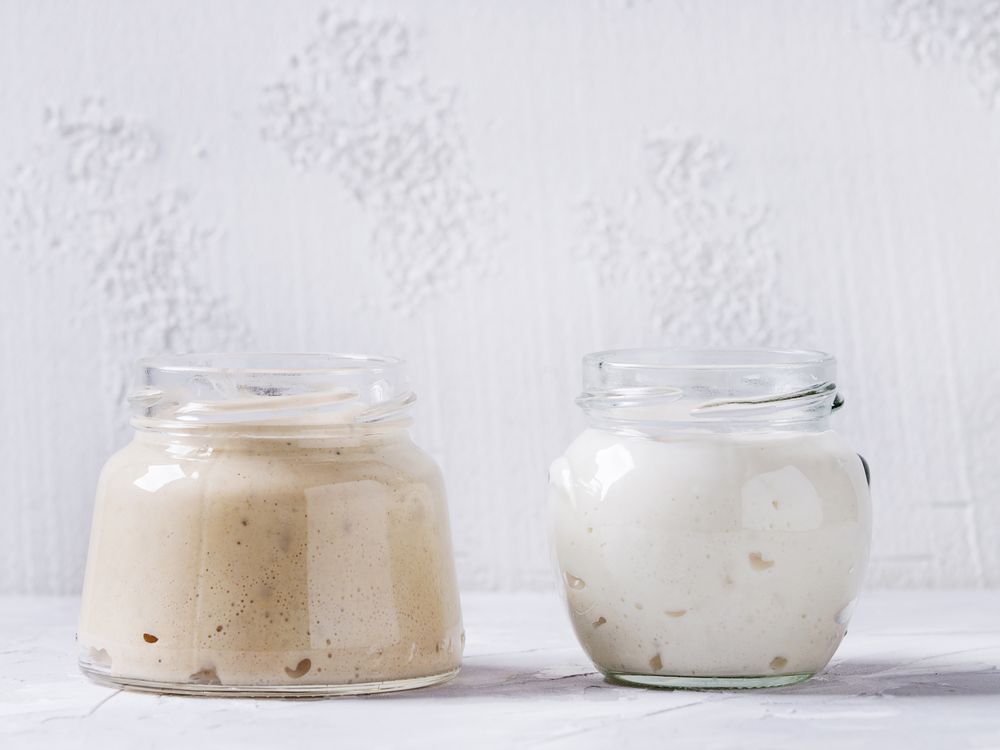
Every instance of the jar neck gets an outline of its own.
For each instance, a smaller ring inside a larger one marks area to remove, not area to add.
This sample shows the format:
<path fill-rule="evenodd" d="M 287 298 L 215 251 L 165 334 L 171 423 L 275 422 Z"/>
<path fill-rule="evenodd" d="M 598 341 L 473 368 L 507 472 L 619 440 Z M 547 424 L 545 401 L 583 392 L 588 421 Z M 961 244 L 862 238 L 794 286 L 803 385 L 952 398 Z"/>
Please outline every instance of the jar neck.
<path fill-rule="evenodd" d="M 409 430 L 401 427 L 374 429 L 350 429 L 338 431 L 296 432 L 285 430 L 283 434 L 262 434 L 254 429 L 201 431 L 186 429 L 173 431 L 148 429 L 135 431 L 133 440 L 138 443 L 187 454 L 194 450 L 197 454 L 221 451 L 278 454 L 295 454 L 305 452 L 340 450 L 369 450 L 412 442 Z"/>
<path fill-rule="evenodd" d="M 714 418 L 701 420 L 664 417 L 653 411 L 634 410 L 588 410 L 587 417 L 588 424 L 593 428 L 627 435 L 656 437 L 684 435 L 765 433 L 782 432 L 822 432 L 830 429 L 830 412 L 809 415 L 803 414 L 792 416 L 785 414 L 768 417 L 758 414 L 751 418 L 746 415 L 718 415 Z M 694 407 L 693 412 L 702 407 Z"/>
<path fill-rule="evenodd" d="M 755 350 L 624 350 L 591 354 L 584 359 L 584 391 L 577 400 L 594 428 L 641 435 L 657 435 L 686 433 L 818 432 L 828 430 L 830 414 L 842 403 L 835 384 L 835 361 L 828 355 L 816 352 L 759 349 Z"/>

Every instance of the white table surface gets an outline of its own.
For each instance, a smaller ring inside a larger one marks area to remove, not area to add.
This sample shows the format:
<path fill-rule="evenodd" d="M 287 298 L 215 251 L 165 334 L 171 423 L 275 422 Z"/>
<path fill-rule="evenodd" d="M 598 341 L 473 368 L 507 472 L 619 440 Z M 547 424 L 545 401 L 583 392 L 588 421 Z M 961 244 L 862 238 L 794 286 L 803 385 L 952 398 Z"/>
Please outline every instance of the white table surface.
<path fill-rule="evenodd" d="M 299 748 L 528 747 L 565 748 L 677 747 L 718 748 L 898 748 L 915 749 L 1000 748 L 1000 591 L 921 592 L 868 593 L 862 600 L 844 644 L 825 673 L 800 686 L 760 691 L 707 692 L 661 691 L 611 686 L 596 674 L 575 641 L 555 594 L 470 594 L 462 597 L 468 638 L 463 672 L 446 686 L 384 696 L 303 701 L 181 698 L 118 691 L 90 684 L 76 669 L 73 639 L 77 600 L 70 598 L 0 598 L 0 749 L 75 747 L 102 748 Z"/>

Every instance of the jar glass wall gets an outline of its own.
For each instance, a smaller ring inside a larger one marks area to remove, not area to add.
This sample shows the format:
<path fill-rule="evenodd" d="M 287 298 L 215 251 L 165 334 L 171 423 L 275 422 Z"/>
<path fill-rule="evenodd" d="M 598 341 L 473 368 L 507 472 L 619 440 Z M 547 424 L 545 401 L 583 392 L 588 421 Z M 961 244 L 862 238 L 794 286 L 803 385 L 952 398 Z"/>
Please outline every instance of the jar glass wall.
<path fill-rule="evenodd" d="M 577 637 L 596 666 L 612 680 L 647 686 L 712 688 L 775 686 L 805 680 L 826 665 L 845 634 L 867 561 L 872 520 L 864 461 L 828 426 L 831 412 L 837 405 L 834 358 L 817 352 L 769 350 L 628 350 L 591 354 L 584 359 L 584 391 L 578 400 L 591 424 L 550 467 L 550 488 L 555 550 L 563 590 Z"/>
<path fill-rule="evenodd" d="M 169 692 L 286 696 L 378 692 L 443 682 L 458 671 L 464 641 L 442 477 L 434 462 L 408 437 L 408 409 L 414 398 L 397 359 L 343 355 L 212 355 L 157 358 L 138 363 L 138 386 L 131 395 L 135 439 L 108 461 L 99 479 L 78 634 L 81 668 L 94 679 L 123 686 Z"/>

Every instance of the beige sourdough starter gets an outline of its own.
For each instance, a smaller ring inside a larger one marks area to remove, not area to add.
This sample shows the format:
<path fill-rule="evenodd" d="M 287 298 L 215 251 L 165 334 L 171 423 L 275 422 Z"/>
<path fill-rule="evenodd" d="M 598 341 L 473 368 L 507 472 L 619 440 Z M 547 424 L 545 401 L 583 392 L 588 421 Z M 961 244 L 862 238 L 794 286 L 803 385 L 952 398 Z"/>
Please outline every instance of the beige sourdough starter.
<path fill-rule="evenodd" d="M 460 665 L 463 637 L 442 481 L 438 468 L 400 429 L 336 438 L 263 438 L 251 436 L 179 437 L 141 430 L 131 444 L 108 460 L 99 482 L 78 635 L 84 668 L 101 676 L 176 686 L 344 686 L 433 678 L 454 672 Z"/>

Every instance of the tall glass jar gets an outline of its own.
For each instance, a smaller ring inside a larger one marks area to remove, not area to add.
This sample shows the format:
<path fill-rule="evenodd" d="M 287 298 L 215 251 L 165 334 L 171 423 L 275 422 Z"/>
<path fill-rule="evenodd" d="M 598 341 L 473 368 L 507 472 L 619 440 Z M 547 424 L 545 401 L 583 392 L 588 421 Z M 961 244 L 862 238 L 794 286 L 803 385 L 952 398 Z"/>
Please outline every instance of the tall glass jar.
<path fill-rule="evenodd" d="M 153 691 L 207 694 L 301 696 L 379 692 L 426 686 L 446 680 L 458 672 L 464 640 L 442 477 L 433 460 L 410 440 L 408 410 L 414 399 L 398 359 L 350 355 L 187 355 L 147 359 L 137 363 L 138 386 L 130 395 L 135 439 L 107 461 L 98 484 L 78 635 L 81 669 L 97 681 Z"/>
<path fill-rule="evenodd" d="M 867 561 L 871 529 L 871 511 L 866 464 L 829 425 L 831 412 L 840 405 L 835 386 L 835 359 L 818 351 L 752 350 L 626 350 L 595 353 L 584 357 L 584 390 L 578 401 L 590 424 L 550 469 L 550 497 L 554 520 L 554 547 L 566 600 L 577 637 L 594 664 L 612 681 L 654 687 L 731 688 L 787 685 L 807 679 L 827 664 L 846 632 Z"/>

